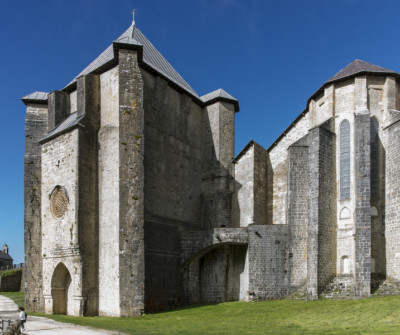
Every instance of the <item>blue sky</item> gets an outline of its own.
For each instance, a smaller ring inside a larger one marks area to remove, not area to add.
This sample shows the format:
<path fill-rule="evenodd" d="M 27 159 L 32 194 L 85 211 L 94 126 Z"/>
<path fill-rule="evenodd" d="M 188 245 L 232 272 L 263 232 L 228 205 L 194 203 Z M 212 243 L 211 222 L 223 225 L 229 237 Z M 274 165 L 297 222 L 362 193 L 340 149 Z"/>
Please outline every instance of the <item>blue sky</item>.
<path fill-rule="evenodd" d="M 132 9 L 137 9 L 136 24 L 147 37 L 200 96 L 221 87 L 239 100 L 241 112 L 236 115 L 236 152 L 239 152 L 251 138 L 267 148 L 306 106 L 307 99 L 328 79 L 356 58 L 400 72 L 400 32 L 398 25 L 400 1 L 344 0 L 213 0 L 39 0 L 1 1 L 0 14 L 0 39 L 2 43 L 0 55 L 0 94 L 1 98 L 0 163 L 0 244 L 7 242 L 15 262 L 23 262 L 23 172 L 25 107 L 19 98 L 36 90 L 49 92 L 61 89 L 129 26 L 132 20 Z"/>

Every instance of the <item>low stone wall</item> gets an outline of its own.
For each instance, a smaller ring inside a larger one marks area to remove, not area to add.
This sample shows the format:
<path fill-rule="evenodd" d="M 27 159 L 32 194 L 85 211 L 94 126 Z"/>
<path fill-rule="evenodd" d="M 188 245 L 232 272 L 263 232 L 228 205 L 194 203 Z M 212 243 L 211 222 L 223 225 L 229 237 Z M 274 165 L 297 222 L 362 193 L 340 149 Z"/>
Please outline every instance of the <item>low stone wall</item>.
<path fill-rule="evenodd" d="M 21 333 L 20 324 L 20 320 L 16 320 L 9 324 L 8 327 L 3 331 L 2 332 L 3 324 L 1 325 L 0 330 L 0 334 L 5 335 L 20 335 Z M 3 320 L 2 320 L 6 325 L 9 321 Z"/>
<path fill-rule="evenodd" d="M 16 271 L 16 272 L 9 275 L 1 276 L 0 277 L 0 292 L 16 292 L 20 291 L 21 285 L 21 283 L 22 271 Z"/>

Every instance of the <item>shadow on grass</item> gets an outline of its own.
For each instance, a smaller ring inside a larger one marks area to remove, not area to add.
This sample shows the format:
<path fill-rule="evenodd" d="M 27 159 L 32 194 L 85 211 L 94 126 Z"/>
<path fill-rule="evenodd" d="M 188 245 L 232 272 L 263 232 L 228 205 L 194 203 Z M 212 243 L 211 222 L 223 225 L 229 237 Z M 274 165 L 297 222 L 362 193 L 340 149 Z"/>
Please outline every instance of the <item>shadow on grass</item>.
<path fill-rule="evenodd" d="M 156 311 L 153 311 L 145 312 L 146 315 L 154 315 L 166 313 L 193 309 L 201 307 L 214 306 L 221 304 L 220 302 L 217 302 L 213 303 L 202 303 L 184 306 L 177 307 L 172 309 Z"/>

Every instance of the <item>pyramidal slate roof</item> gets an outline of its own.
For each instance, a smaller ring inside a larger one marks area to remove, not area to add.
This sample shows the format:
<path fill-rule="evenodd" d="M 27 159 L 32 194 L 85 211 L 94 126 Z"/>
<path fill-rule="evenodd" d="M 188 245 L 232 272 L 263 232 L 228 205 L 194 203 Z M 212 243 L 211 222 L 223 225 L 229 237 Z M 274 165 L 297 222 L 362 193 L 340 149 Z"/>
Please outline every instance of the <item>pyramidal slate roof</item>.
<path fill-rule="evenodd" d="M 200 97 L 201 100 L 206 103 L 206 102 L 219 98 L 223 98 L 229 100 L 238 101 L 238 100 L 228 93 L 222 89 L 218 89 L 214 91 Z"/>
<path fill-rule="evenodd" d="M 328 80 L 327 80 L 325 84 L 342 79 L 353 76 L 357 74 L 365 73 L 390 74 L 394 74 L 398 75 L 396 72 L 379 66 L 356 59 Z"/>
<path fill-rule="evenodd" d="M 239 107 L 238 100 L 228 93 L 222 89 L 218 89 L 214 91 L 204 95 L 200 97 L 200 100 L 204 102 L 207 105 L 213 103 L 214 101 L 221 100 L 230 101 L 234 103 L 235 107 L 235 112 L 239 112 Z"/>
<path fill-rule="evenodd" d="M 46 102 L 48 98 L 48 93 L 46 92 L 42 92 L 36 91 L 34 92 L 29 94 L 21 98 L 22 101 L 25 102 L 33 101 L 38 102 Z"/>
<path fill-rule="evenodd" d="M 74 84 L 79 76 L 100 71 L 105 67 L 115 60 L 115 43 L 126 44 L 143 48 L 142 57 L 142 61 L 148 66 L 190 94 L 199 99 L 198 95 L 161 54 L 142 33 L 133 23 L 131 26 L 106 49 L 76 77 L 65 87 L 67 88 Z"/>

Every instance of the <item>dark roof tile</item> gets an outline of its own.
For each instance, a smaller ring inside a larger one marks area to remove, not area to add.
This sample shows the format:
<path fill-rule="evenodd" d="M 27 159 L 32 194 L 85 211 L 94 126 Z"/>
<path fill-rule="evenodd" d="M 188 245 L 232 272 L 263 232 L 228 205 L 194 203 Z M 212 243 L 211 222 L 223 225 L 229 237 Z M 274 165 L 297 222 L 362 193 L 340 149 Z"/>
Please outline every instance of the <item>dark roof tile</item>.
<path fill-rule="evenodd" d="M 397 74 L 396 72 L 376 65 L 362 61 L 363 60 L 356 59 L 351 63 L 341 70 L 335 75 L 328 80 L 327 80 L 325 84 L 342 79 L 356 75 L 356 74 L 365 72 L 366 73 L 382 73 L 389 74 L 387 73 Z"/>
<path fill-rule="evenodd" d="M 195 97 L 200 98 L 197 94 L 190 86 L 161 54 L 142 33 L 136 26 L 131 25 L 122 35 L 115 40 L 116 43 L 120 43 L 139 46 L 143 47 L 143 62 L 151 68 L 165 77 Z M 114 60 L 114 48 L 112 44 L 105 50 L 65 87 L 67 87 L 73 84 L 79 76 L 95 72 L 97 69 Z"/>
<path fill-rule="evenodd" d="M 21 98 L 22 101 L 25 102 L 35 101 L 39 102 L 43 102 L 47 101 L 48 97 L 48 93 L 46 92 L 42 92 L 36 91 L 34 92 L 29 94 Z"/>
<path fill-rule="evenodd" d="M 69 130 L 76 126 L 84 117 L 85 115 L 78 116 L 77 112 L 73 112 L 75 113 L 70 114 L 63 122 L 54 129 L 49 132 L 46 136 L 42 138 L 39 142 L 43 142 Z"/>
<path fill-rule="evenodd" d="M 0 260 L 8 260 L 12 261 L 13 259 L 9 254 L 4 252 L 0 250 Z"/>
<path fill-rule="evenodd" d="M 228 93 L 222 89 L 219 89 L 207 94 L 200 97 L 201 100 L 206 103 L 206 102 L 219 98 L 223 98 L 229 100 L 238 101 L 238 100 Z"/>
<path fill-rule="evenodd" d="M 239 105 L 238 100 L 228 93 L 222 89 L 219 89 L 214 91 L 200 97 L 200 100 L 204 102 L 207 106 L 208 105 L 215 102 L 215 101 L 222 100 L 229 101 L 233 102 L 233 103 L 235 107 L 235 112 L 239 112 Z"/>

